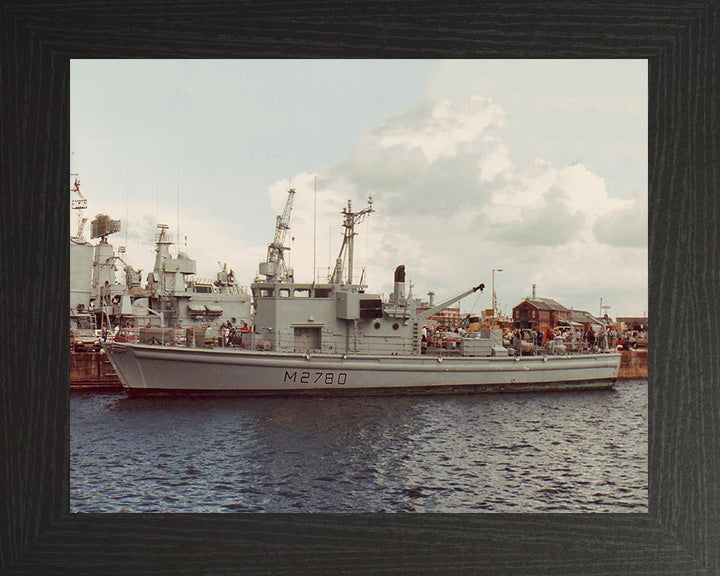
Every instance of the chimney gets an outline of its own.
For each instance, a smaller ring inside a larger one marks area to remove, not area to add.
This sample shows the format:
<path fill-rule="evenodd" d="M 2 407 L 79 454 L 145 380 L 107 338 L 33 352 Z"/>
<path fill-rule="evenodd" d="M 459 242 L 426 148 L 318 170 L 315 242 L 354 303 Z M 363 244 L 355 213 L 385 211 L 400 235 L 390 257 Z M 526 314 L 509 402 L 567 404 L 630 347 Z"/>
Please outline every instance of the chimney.
<path fill-rule="evenodd" d="M 394 276 L 394 289 L 393 298 L 395 302 L 405 298 L 404 288 L 405 288 L 405 265 L 400 265 L 395 269 Z"/>

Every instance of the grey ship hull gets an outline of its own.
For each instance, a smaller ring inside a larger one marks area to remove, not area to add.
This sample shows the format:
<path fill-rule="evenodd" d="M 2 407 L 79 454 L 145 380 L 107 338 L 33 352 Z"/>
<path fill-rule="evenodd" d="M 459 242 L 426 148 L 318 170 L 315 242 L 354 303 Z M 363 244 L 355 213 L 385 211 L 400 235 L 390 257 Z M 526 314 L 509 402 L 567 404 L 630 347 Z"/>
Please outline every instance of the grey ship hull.
<path fill-rule="evenodd" d="M 605 389 L 612 388 L 618 375 L 620 360 L 620 353 L 514 357 L 393 356 L 365 355 L 350 356 L 323 354 L 309 355 L 285 353 L 240 351 L 233 349 L 199 349 L 118 343 L 104 345 L 106 352 L 124 387 L 130 395 L 178 394 L 321 395 L 500 392 Z"/>

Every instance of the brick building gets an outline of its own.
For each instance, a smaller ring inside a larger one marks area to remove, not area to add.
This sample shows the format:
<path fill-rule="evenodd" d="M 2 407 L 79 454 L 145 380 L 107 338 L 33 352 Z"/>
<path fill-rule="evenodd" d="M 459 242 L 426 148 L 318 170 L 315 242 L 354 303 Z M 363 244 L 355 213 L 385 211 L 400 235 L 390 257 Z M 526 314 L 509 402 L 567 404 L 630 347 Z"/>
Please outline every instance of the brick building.
<path fill-rule="evenodd" d="M 457 328 L 460 324 L 461 316 L 460 307 L 448 307 L 428 318 L 427 323 L 434 328 L 440 328 L 441 327 L 453 329 Z M 417 311 L 420 312 L 428 309 L 432 306 L 425 304 L 417 305 Z"/>
<path fill-rule="evenodd" d="M 551 298 L 527 298 L 513 308 L 513 327 L 521 329 L 534 329 L 553 328 L 560 324 L 568 324 L 571 318 L 571 311 Z"/>

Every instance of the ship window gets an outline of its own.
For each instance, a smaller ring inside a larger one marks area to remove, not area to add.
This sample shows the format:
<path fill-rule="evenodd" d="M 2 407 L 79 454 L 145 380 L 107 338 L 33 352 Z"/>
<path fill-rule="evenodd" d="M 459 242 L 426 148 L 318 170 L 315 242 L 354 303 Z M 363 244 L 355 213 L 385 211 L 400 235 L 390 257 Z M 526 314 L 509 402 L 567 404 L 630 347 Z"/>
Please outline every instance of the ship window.
<path fill-rule="evenodd" d="M 328 288 L 316 288 L 315 291 L 315 297 L 318 298 L 327 298 L 330 296 L 331 290 Z"/>
<path fill-rule="evenodd" d="M 380 329 L 381 324 L 379 323 L 381 322 L 375 322 L 373 325 L 374 329 Z"/>
<path fill-rule="evenodd" d="M 293 296 L 295 297 L 302 298 L 309 298 L 310 294 L 310 290 L 306 288 L 304 289 L 299 289 L 299 288 L 294 290 Z"/>
<path fill-rule="evenodd" d="M 381 300 L 377 299 L 361 299 L 360 302 L 360 319 L 366 319 L 379 318 L 383 316 L 382 308 L 382 304 Z"/>
<path fill-rule="evenodd" d="M 279 289 L 279 296 L 283 298 L 286 298 L 290 296 L 290 292 L 289 289 L 284 288 L 280 288 L 282 289 Z"/>
<path fill-rule="evenodd" d="M 259 292 L 259 296 L 262 298 L 268 298 L 273 296 L 273 289 L 271 288 L 260 288 Z"/>
<path fill-rule="evenodd" d="M 394 322 L 392 326 L 393 330 L 398 330 L 399 328 L 399 324 Z"/>

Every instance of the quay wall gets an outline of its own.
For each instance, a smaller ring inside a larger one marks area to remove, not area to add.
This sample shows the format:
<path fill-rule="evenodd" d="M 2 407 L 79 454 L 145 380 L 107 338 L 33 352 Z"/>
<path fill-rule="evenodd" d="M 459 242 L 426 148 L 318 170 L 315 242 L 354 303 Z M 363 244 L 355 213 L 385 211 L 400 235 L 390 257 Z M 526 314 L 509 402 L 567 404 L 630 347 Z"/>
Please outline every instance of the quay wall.
<path fill-rule="evenodd" d="M 122 390 L 122 386 L 111 364 L 103 351 L 98 352 L 71 352 L 69 366 L 69 377 L 71 388 L 78 389 L 117 390 Z"/>
<path fill-rule="evenodd" d="M 621 354 L 621 363 L 619 373 L 618 380 L 639 379 L 648 379 L 648 353 L 647 349 L 636 349 L 638 350 L 623 351 Z"/>

